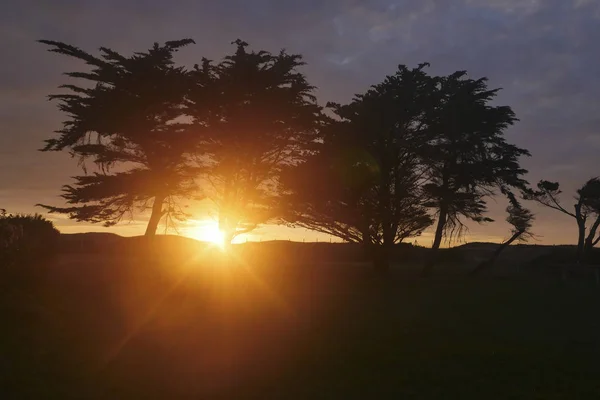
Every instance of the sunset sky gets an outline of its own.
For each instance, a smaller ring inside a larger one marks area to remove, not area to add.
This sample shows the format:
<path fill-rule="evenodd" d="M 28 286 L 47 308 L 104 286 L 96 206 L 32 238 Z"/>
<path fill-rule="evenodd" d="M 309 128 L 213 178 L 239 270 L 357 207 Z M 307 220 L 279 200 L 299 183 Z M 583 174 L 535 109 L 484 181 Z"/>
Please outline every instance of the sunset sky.
<path fill-rule="evenodd" d="M 512 106 L 520 121 L 506 133 L 510 141 L 531 151 L 532 157 L 523 161 L 532 184 L 542 178 L 559 181 L 563 187 L 563 201 L 570 206 L 575 189 L 600 171 L 600 0 L 321 0 L 223 0 L 183 1 L 2 0 L 0 15 L 0 138 L 0 207 L 12 212 L 44 212 L 35 203 L 61 205 L 60 187 L 78 172 L 77 162 L 65 154 L 38 152 L 43 140 L 50 137 L 64 117 L 46 97 L 67 80 L 61 73 L 82 68 L 80 64 L 48 52 L 36 39 L 63 41 L 93 52 L 102 45 L 124 53 L 146 50 L 152 43 L 191 37 L 197 43 L 178 52 L 177 61 L 189 67 L 203 58 L 219 59 L 234 49 L 230 42 L 240 37 L 253 47 L 277 52 L 282 48 L 305 56 L 305 73 L 318 90 L 319 102 L 336 101 L 345 102 L 395 71 L 399 63 L 413 66 L 426 61 L 431 63 L 430 73 L 448 74 L 456 70 L 467 70 L 471 77 L 489 76 L 491 87 L 503 87 L 497 102 Z M 534 228 L 539 243 L 575 243 L 575 222 L 567 216 L 529 204 L 537 216 Z M 491 216 L 498 221 L 484 226 L 470 224 L 469 240 L 499 241 L 509 236 L 509 227 L 504 221 L 504 201 L 490 202 Z M 315 233 L 267 225 L 257 230 L 249 239 L 330 240 Z M 180 233 L 192 235 L 211 218 L 207 203 L 192 206 L 193 221 L 182 227 Z M 50 216 L 62 232 L 108 231 L 102 227 Z M 137 221 L 107 230 L 124 235 L 144 234 L 145 221 Z M 431 234 L 427 233 L 417 241 L 423 245 L 431 245 Z"/>

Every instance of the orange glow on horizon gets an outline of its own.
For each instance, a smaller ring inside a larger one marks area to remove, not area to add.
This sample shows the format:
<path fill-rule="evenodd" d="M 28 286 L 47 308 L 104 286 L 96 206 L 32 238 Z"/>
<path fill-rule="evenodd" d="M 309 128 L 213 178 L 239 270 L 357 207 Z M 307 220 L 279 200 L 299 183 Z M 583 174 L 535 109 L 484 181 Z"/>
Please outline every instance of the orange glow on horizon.
<path fill-rule="evenodd" d="M 225 249 L 225 235 L 223 231 L 219 229 L 218 222 L 210 220 L 206 220 L 197 226 L 189 229 L 186 233 L 186 235 L 197 240 L 214 244 L 221 249 Z"/>

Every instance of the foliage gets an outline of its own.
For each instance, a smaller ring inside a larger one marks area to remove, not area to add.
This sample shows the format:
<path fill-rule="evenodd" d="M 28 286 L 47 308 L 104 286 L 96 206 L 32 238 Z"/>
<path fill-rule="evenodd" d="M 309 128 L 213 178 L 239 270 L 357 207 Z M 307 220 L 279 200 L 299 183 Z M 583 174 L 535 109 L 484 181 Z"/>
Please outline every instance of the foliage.
<path fill-rule="evenodd" d="M 502 132 L 517 120 L 509 106 L 490 106 L 499 89 L 488 89 L 486 79 L 470 80 L 463 70 L 443 77 L 427 75 L 424 63 L 411 70 L 401 64 L 396 73 L 346 105 L 329 105 L 337 117 L 323 132 L 323 142 L 318 148 L 319 153 L 287 176 L 286 183 L 288 191 L 286 220 L 290 223 L 334 235 L 349 241 L 368 243 L 393 243 L 419 234 L 432 223 L 426 208 L 435 209 L 438 220 L 433 248 L 438 248 L 444 235 L 449 239 L 464 229 L 462 218 L 487 223 L 485 198 L 499 192 L 507 194 L 514 188 L 525 189 L 526 181 L 521 177 L 527 172 L 519 166 L 519 156 L 530 155 L 527 151 L 507 142 Z"/>
<path fill-rule="evenodd" d="M 235 53 L 216 64 L 206 60 L 192 72 L 195 84 L 191 93 L 187 111 L 193 118 L 196 127 L 209 130 L 210 134 L 205 137 L 199 156 L 205 166 L 208 185 L 212 190 L 209 195 L 217 206 L 220 228 L 227 234 L 227 241 L 232 240 L 235 236 L 249 231 L 272 217 L 272 201 L 278 190 L 278 178 L 283 167 L 296 164 L 316 137 L 316 132 L 321 116 L 313 94 L 314 88 L 298 70 L 303 64 L 301 56 L 283 51 L 276 55 L 263 51 L 248 51 L 246 42 L 237 39 Z"/>
<path fill-rule="evenodd" d="M 337 117 L 323 131 L 323 142 L 317 147 L 318 153 L 308 158 L 303 164 L 286 172 L 283 182 L 287 192 L 283 198 L 284 218 L 288 223 L 330 234 L 350 242 L 388 246 L 419 234 L 433 222 L 422 203 L 421 188 L 423 180 L 418 154 L 423 143 L 422 134 L 425 124 L 422 111 L 427 105 L 431 82 L 426 76 L 422 65 L 411 70 L 401 65 L 395 75 L 389 76 L 381 83 L 374 86 L 364 94 L 358 95 L 348 105 L 328 104 L 332 111 Z"/>
<path fill-rule="evenodd" d="M 64 213 L 74 220 L 114 225 L 127 215 L 132 216 L 134 211 L 153 208 L 146 234 L 154 234 L 160 219 L 166 214 L 173 219 L 184 216 L 177 200 L 192 195 L 196 189 L 193 181 L 199 170 L 190 163 L 190 152 L 194 150 L 194 134 L 186 123 L 180 121 L 182 108 L 189 85 L 187 70 L 173 65 L 173 53 L 194 41 L 187 39 L 153 45 L 147 52 L 139 52 L 127 57 L 107 48 L 100 48 L 100 56 L 94 56 L 76 47 L 59 42 L 43 40 L 39 42 L 50 46 L 50 51 L 83 61 L 92 68 L 91 72 L 68 72 L 67 76 L 84 80 L 82 85 L 69 84 L 60 86 L 71 92 L 49 96 L 53 100 L 57 100 L 59 109 L 68 116 L 57 136 L 47 140 L 43 151 L 55 151 L 68 150 L 72 156 L 78 157 L 87 175 L 75 177 L 75 184 L 63 186 L 63 197 L 70 207 L 41 206 L 52 212 Z M 88 175 L 85 163 L 89 158 L 97 165 L 97 171 Z"/>
<path fill-rule="evenodd" d="M 299 69 L 304 64 L 300 55 L 249 50 L 246 42 L 235 40 L 236 51 L 218 62 L 205 59 L 190 72 L 173 64 L 173 53 L 193 40 L 187 39 L 164 44 L 128 57 L 103 47 L 97 57 L 65 43 L 41 40 L 54 52 L 85 61 L 92 68 L 91 72 L 71 72 L 66 75 L 86 81 L 86 85 L 64 85 L 71 93 L 49 96 L 59 101 L 59 109 L 69 116 L 58 136 L 46 141 L 45 151 L 67 150 L 80 160 L 86 174 L 75 178 L 74 184 L 62 187 L 67 207 L 42 206 L 53 212 L 65 213 L 75 220 L 114 225 L 135 211 L 152 210 L 146 234 L 153 235 L 161 218 L 184 218 L 180 200 L 197 194 L 196 178 L 201 178 L 219 212 L 219 225 L 229 240 L 275 218 L 340 237 L 348 241 L 388 246 L 419 234 L 434 221 L 427 209 L 433 209 L 438 219 L 433 247 L 438 249 L 444 236 L 449 240 L 464 229 L 464 218 L 479 222 L 492 221 L 486 215 L 486 196 L 525 189 L 524 171 L 518 161 L 529 152 L 507 142 L 502 133 L 517 120 L 510 106 L 490 106 L 499 89 L 488 89 L 486 78 L 470 79 L 463 70 L 447 76 L 429 76 L 423 63 L 412 70 L 401 64 L 395 73 L 346 104 L 328 104 L 333 119 L 323 114 L 315 99 L 314 88 Z M 88 175 L 85 162 L 91 160 L 98 169 Z"/>
<path fill-rule="evenodd" d="M 524 208 L 520 206 L 509 205 L 506 210 L 508 214 L 506 221 L 513 226 L 511 232 L 514 235 L 519 235 L 519 239 L 522 241 L 526 241 L 526 236 L 530 236 L 532 234 L 528 232 L 532 226 L 533 214 L 529 210 Z M 529 235 L 523 235 L 527 233 Z"/>
<path fill-rule="evenodd" d="M 424 188 L 429 198 L 428 205 L 435 209 L 438 219 L 433 246 L 438 249 L 444 236 L 450 241 L 455 234 L 460 235 L 465 227 L 462 217 L 478 222 L 491 222 L 492 220 L 484 215 L 487 210 L 485 198 L 494 194 L 498 189 L 505 194 L 511 188 L 525 189 L 527 183 L 522 177 L 527 171 L 519 166 L 519 157 L 528 156 L 529 152 L 507 142 L 502 133 L 517 120 L 511 108 L 507 106 L 493 106 L 489 104 L 496 96 L 500 89 L 487 89 L 487 78 L 471 79 L 466 77 L 466 71 L 458 71 L 448 76 L 435 78 L 437 82 L 433 106 L 425 110 L 426 114 L 428 143 L 424 156 L 424 162 L 427 167 L 428 182 Z"/>
<path fill-rule="evenodd" d="M 524 242 L 533 236 L 531 229 L 533 224 L 534 216 L 531 211 L 523 207 L 514 194 L 510 192 L 506 192 L 509 202 L 506 211 L 508 214 L 506 221 L 512 226 L 511 233 L 511 237 L 507 240 L 500 244 L 491 257 L 487 260 L 483 261 L 470 273 L 474 275 L 487 268 L 492 266 L 501 253 L 511 244 L 516 241 Z"/>
<path fill-rule="evenodd" d="M 508 215 L 506 220 L 512 227 L 511 231 L 512 235 L 511 242 L 516 239 L 524 241 L 533 236 L 531 229 L 533 224 L 534 216 L 531 211 L 523 207 L 513 194 L 509 192 L 508 194 L 509 204 L 506 209 Z"/>
<path fill-rule="evenodd" d="M 0 215 L 0 264 L 5 265 L 11 265 L 18 262 L 33 260 L 45 259 L 55 251 L 59 234 L 58 230 L 54 226 L 52 222 L 47 220 L 40 215 L 6 214 L 5 210 L 1 210 Z"/>

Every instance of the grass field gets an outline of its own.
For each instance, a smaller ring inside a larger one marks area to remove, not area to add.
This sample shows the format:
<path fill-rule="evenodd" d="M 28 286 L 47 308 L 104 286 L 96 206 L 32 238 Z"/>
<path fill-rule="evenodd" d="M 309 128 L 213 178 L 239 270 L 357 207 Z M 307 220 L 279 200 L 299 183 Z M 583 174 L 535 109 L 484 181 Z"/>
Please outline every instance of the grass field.
<path fill-rule="evenodd" d="M 427 280 L 395 271 L 385 280 L 371 274 L 366 265 L 294 265 L 291 259 L 286 263 L 225 266 L 201 258 L 192 262 L 110 255 L 79 255 L 64 256 L 20 278 L 2 282 L 2 316 L 0 376 L 3 399 L 77 398 L 96 399 L 256 398 L 261 399 L 401 398 L 420 399 L 600 399 L 600 289 L 591 280 L 560 281 L 556 279 L 465 277 L 442 273 Z"/>

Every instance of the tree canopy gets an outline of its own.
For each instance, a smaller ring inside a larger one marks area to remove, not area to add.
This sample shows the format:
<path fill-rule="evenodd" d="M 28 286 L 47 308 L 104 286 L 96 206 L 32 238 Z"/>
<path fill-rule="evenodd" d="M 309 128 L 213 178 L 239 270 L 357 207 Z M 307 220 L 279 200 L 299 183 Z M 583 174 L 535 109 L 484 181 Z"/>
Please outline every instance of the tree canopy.
<path fill-rule="evenodd" d="M 507 142 L 503 135 L 505 130 L 517 120 L 511 108 L 507 106 L 494 106 L 489 103 L 496 97 L 499 89 L 488 89 L 486 78 L 474 79 L 468 78 L 465 71 L 459 71 L 448 76 L 434 78 L 438 83 L 435 91 L 432 95 L 434 99 L 432 106 L 425 110 L 428 127 L 425 133 L 428 138 L 428 145 L 424 154 L 424 163 L 427 169 L 428 181 L 424 188 L 428 197 L 428 205 L 435 209 L 437 220 L 433 248 L 439 248 L 443 237 L 452 238 L 453 234 L 460 234 L 464 227 L 463 218 L 479 222 L 491 222 L 491 219 L 485 216 L 487 209 L 485 197 L 496 193 L 509 191 L 512 187 L 523 191 L 527 184 L 523 177 L 527 171 L 520 166 L 519 157 L 529 155 L 528 151 Z"/>
<path fill-rule="evenodd" d="M 400 64 L 398 71 L 346 105 L 329 104 L 335 117 L 323 131 L 319 153 L 289 173 L 285 181 L 288 194 L 285 198 L 288 222 L 337 236 L 345 240 L 366 243 L 389 245 L 419 234 L 433 222 L 426 209 L 433 209 L 438 221 L 433 247 L 438 249 L 444 236 L 448 238 L 461 233 L 464 218 L 479 222 L 493 221 L 486 216 L 486 197 L 498 192 L 509 194 L 513 189 L 524 190 L 527 183 L 522 176 L 527 172 L 519 166 L 519 158 L 530 153 L 507 142 L 502 132 L 515 122 L 516 118 L 510 107 L 489 105 L 499 90 L 488 90 L 485 78 L 474 80 L 466 77 L 466 72 L 460 71 L 448 76 L 430 76 L 425 72 L 426 63 L 412 69 Z"/>
<path fill-rule="evenodd" d="M 153 236 L 162 217 L 176 219 L 185 217 L 180 200 L 205 194 L 217 205 L 220 229 L 225 232 L 227 242 L 267 221 L 276 220 L 333 235 L 347 241 L 361 243 L 385 259 L 393 245 L 419 235 L 437 219 L 433 248 L 438 248 L 442 240 L 461 233 L 465 219 L 481 222 L 492 221 L 486 215 L 486 197 L 499 193 L 514 197 L 512 190 L 524 191 L 527 183 L 518 159 L 530 153 L 506 141 L 503 132 L 517 120 L 510 107 L 491 105 L 499 89 L 488 89 L 486 78 L 470 79 L 463 70 L 446 76 L 429 76 L 426 63 L 411 69 L 401 64 L 395 73 L 346 104 L 329 103 L 327 113 L 317 104 L 314 88 L 300 69 L 304 64 L 301 55 L 250 50 L 247 42 L 235 40 L 235 52 L 216 62 L 204 58 L 190 70 L 174 64 L 173 53 L 194 41 L 187 39 L 155 45 L 147 51 L 125 56 L 103 47 L 98 57 L 62 42 L 42 41 L 51 51 L 84 61 L 92 71 L 65 74 L 85 83 L 60 86 L 70 92 L 50 96 L 68 117 L 58 135 L 47 140 L 43 151 L 67 151 L 79 160 L 85 172 L 62 190 L 68 207 L 43 206 L 51 212 L 66 213 L 75 220 L 113 225 L 137 211 L 151 210 L 146 234 Z M 515 206 L 508 211 L 517 225 L 524 209 Z M 88 174 L 90 160 L 95 169 Z"/>
<path fill-rule="evenodd" d="M 193 118 L 194 125 L 209 132 L 203 139 L 199 157 L 206 168 L 206 191 L 218 208 L 220 228 L 225 232 L 228 243 L 237 235 L 251 231 L 259 224 L 273 217 L 274 197 L 277 193 L 279 176 L 283 167 L 297 164 L 317 137 L 317 129 L 322 118 L 321 111 L 313 94 L 314 88 L 299 69 L 303 64 L 301 56 L 283 51 L 275 55 L 265 51 L 249 51 L 247 43 L 237 39 L 235 53 L 216 64 L 206 59 L 192 73 L 194 84 L 190 94 L 187 111 Z"/>
<path fill-rule="evenodd" d="M 43 40 L 39 42 L 49 46 L 51 51 L 84 61 L 91 68 L 91 72 L 68 72 L 67 76 L 85 81 L 81 85 L 67 84 L 60 87 L 71 92 L 51 95 L 50 99 L 59 101 L 58 108 L 68 116 L 57 136 L 47 140 L 43 151 L 55 151 L 68 150 L 84 167 L 86 174 L 74 177 L 75 183 L 63 186 L 63 197 L 70 207 L 42 206 L 51 212 L 68 214 L 71 219 L 103 224 L 109 226 L 116 224 L 126 215 L 133 216 L 134 211 L 152 210 L 146 233 L 153 236 L 162 217 L 180 218 L 182 214 L 178 199 L 194 194 L 197 188 L 194 181 L 199 171 L 190 161 L 190 156 L 195 149 L 194 134 L 187 124 L 178 120 L 182 115 L 184 100 L 189 88 L 189 77 L 186 69 L 173 65 L 173 52 L 193 42 L 190 38 L 154 46 L 147 51 L 125 56 L 107 48 L 101 48 L 99 57 L 65 43 Z M 97 167 L 93 173 L 87 174 L 87 160 L 92 161 Z"/>
<path fill-rule="evenodd" d="M 422 134 L 426 124 L 423 118 L 423 111 L 430 99 L 428 95 L 432 84 L 423 71 L 424 64 L 412 70 L 400 65 L 398 72 L 380 84 L 374 86 L 364 94 L 358 95 L 348 105 L 328 104 L 335 117 L 322 132 L 322 143 L 318 148 L 318 153 L 296 168 L 287 171 L 284 181 L 286 192 L 284 198 L 285 220 L 292 224 L 323 232 L 351 242 L 383 246 L 384 251 L 388 251 L 393 244 L 418 235 L 433 222 L 421 200 L 421 186 L 423 182 L 423 173 L 419 157 L 420 148 L 425 144 Z"/>

